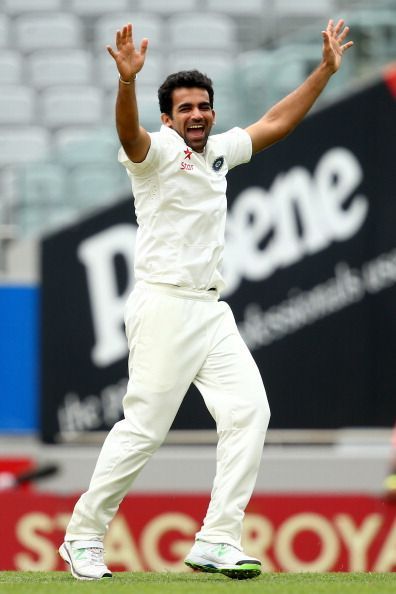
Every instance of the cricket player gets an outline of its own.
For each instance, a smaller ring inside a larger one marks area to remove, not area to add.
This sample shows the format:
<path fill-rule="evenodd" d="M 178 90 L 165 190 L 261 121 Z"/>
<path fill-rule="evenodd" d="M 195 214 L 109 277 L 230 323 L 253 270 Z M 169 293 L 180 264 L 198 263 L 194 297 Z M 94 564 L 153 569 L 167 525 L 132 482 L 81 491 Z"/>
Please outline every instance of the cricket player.
<path fill-rule="evenodd" d="M 137 75 L 144 66 L 149 40 L 143 39 L 139 49 L 134 44 L 131 23 L 116 33 L 116 49 L 106 47 L 117 65 L 119 79 L 116 106 L 116 124 L 121 146 L 119 158 L 131 180 L 138 225 L 135 261 L 136 284 L 126 304 L 125 323 L 129 349 L 129 382 L 123 403 L 125 418 L 116 423 L 106 438 L 88 489 L 77 502 L 59 551 L 75 578 L 88 580 L 112 577 L 105 564 L 103 541 L 109 524 L 137 475 L 164 440 L 190 384 L 196 385 L 216 423 L 218 435 L 216 475 L 206 516 L 185 563 L 196 570 L 221 573 L 231 578 L 241 579 L 259 576 L 261 563 L 241 549 L 241 535 L 244 512 L 254 488 L 270 414 L 265 390 L 257 367 L 239 333 L 229 305 L 219 300 L 224 284 L 221 272 L 226 212 L 226 174 L 231 168 L 249 161 L 252 156 L 287 136 L 305 116 L 340 65 L 345 51 L 353 45 L 346 41 L 349 30 L 341 19 L 336 25 L 331 19 L 323 33 L 322 59 L 316 70 L 297 88 L 246 129 L 234 128 L 222 134 L 210 135 L 215 119 L 212 82 L 208 77 L 195 70 L 171 74 L 159 88 L 159 97 L 162 125 L 159 132 L 149 133 L 140 125 L 135 91 Z"/>

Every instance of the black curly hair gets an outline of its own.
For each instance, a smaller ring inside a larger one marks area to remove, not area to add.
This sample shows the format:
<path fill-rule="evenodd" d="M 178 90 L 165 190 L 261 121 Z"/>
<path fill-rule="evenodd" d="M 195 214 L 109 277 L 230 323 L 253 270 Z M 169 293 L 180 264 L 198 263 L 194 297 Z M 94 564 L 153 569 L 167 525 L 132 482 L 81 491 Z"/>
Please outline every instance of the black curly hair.
<path fill-rule="evenodd" d="M 158 96 L 161 113 L 165 113 L 171 117 L 173 104 L 172 98 L 172 94 L 175 89 L 182 87 L 191 88 L 195 87 L 207 90 L 211 107 L 213 110 L 214 92 L 211 79 L 197 70 L 189 70 L 187 71 L 180 71 L 169 75 L 158 89 Z"/>

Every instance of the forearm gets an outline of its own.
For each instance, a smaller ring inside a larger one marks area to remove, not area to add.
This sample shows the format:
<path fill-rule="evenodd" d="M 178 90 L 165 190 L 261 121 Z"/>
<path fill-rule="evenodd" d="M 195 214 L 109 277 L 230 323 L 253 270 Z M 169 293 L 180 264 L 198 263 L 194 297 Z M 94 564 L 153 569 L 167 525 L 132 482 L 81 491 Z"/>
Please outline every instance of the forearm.
<path fill-rule="evenodd" d="M 335 26 L 333 20 L 329 19 L 326 31 L 322 31 L 323 44 L 322 53 L 322 61 L 318 67 L 298 88 L 276 104 L 259 120 L 246 129 L 251 138 L 253 153 L 260 151 L 288 135 L 301 121 L 308 112 L 324 89 L 332 76 L 340 66 L 343 53 L 353 45 L 352 41 L 344 42 L 349 32 L 349 27 L 344 27 L 344 22 L 341 18 Z"/>
<path fill-rule="evenodd" d="M 278 140 L 290 133 L 301 121 L 311 108 L 326 86 L 333 73 L 323 61 L 308 78 L 296 89 L 272 107 L 261 119 L 262 122 L 276 125 L 277 129 Z"/>
<path fill-rule="evenodd" d="M 150 137 L 145 129 L 139 125 L 139 121 L 138 108 L 135 89 L 135 80 L 131 80 L 130 84 L 126 84 L 120 81 L 116 103 L 116 127 L 120 141 L 127 155 L 132 161 L 137 162 L 143 161 L 147 154 L 150 144 Z"/>
<path fill-rule="evenodd" d="M 116 127 L 120 141 L 128 157 L 133 161 L 139 162 L 143 161 L 150 147 L 150 136 L 144 128 L 140 127 L 135 87 L 136 74 L 142 69 L 148 45 L 147 37 L 143 39 L 140 46 L 140 51 L 137 51 L 133 43 L 132 34 L 132 25 L 129 23 L 116 33 L 116 40 L 117 52 L 109 44 L 106 49 L 115 61 L 120 77 L 116 105 Z"/>
<path fill-rule="evenodd" d="M 286 137 L 301 121 L 313 105 L 327 84 L 333 72 L 323 61 L 314 72 L 296 89 L 277 103 L 271 108 L 255 123 L 250 126 L 246 129 L 251 137 L 253 153 L 256 153 Z"/>
<path fill-rule="evenodd" d="M 116 126 L 119 138 L 122 145 L 127 144 L 132 144 L 138 140 L 140 131 L 138 109 L 135 88 L 135 80 L 131 80 L 129 85 L 119 81 L 118 91 L 116 103 Z"/>

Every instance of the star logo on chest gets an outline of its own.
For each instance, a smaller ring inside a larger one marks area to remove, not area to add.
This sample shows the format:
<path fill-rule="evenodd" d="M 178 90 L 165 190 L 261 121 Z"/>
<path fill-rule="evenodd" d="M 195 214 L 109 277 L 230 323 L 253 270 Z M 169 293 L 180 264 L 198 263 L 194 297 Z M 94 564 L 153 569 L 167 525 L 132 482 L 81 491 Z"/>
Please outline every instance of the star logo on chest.
<path fill-rule="evenodd" d="M 184 151 L 185 156 L 184 159 L 184 160 L 189 159 L 189 160 L 191 159 L 192 151 L 187 147 Z"/>

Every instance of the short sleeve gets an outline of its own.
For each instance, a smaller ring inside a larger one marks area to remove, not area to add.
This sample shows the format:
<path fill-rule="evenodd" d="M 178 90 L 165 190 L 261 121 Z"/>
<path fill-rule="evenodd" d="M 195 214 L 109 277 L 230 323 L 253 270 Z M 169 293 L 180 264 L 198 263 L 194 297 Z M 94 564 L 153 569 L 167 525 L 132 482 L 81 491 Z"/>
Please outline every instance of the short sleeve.
<path fill-rule="evenodd" d="M 227 160 L 228 170 L 229 170 L 238 165 L 249 162 L 252 156 L 252 144 L 250 136 L 246 131 L 238 127 L 230 129 L 229 131 L 219 135 L 224 143 L 224 150 Z"/>
<path fill-rule="evenodd" d="M 118 160 L 128 171 L 134 175 L 140 175 L 144 176 L 150 174 L 152 170 L 156 168 L 158 165 L 160 157 L 160 141 L 158 133 L 149 133 L 151 140 L 148 152 L 144 161 L 136 163 L 131 161 L 126 154 L 122 146 L 118 153 Z"/>

